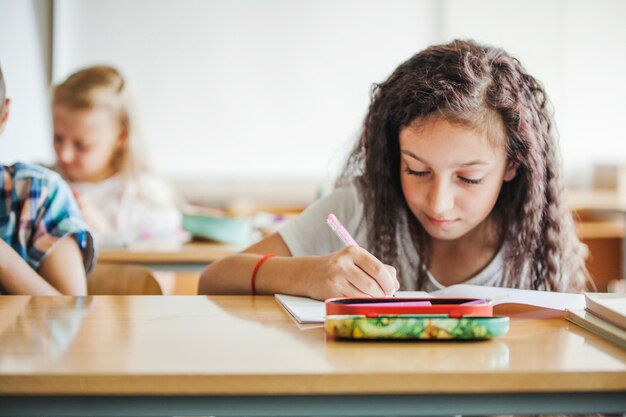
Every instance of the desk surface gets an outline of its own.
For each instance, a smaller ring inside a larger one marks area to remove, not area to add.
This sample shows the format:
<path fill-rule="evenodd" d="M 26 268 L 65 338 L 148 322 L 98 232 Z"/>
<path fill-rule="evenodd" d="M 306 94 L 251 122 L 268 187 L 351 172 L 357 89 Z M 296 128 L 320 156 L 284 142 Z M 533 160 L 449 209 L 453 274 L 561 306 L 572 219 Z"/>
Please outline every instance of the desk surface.
<path fill-rule="evenodd" d="M 104 249 L 100 250 L 98 254 L 98 262 L 113 263 L 131 263 L 154 264 L 207 264 L 244 249 L 245 245 L 236 245 L 214 242 L 198 242 L 194 241 L 182 244 L 160 245 L 151 245 L 148 243 L 134 246 L 130 248 Z"/>
<path fill-rule="evenodd" d="M 299 328 L 270 296 L 175 297 L 151 296 L 48 297 L 4 296 L 0 298 L 0 414 L 20 416 L 61 416 L 234 415 L 261 416 L 360 415 L 364 416 L 538 414 L 603 412 L 621 414 L 626 412 L 626 351 L 569 323 L 549 310 L 509 311 L 512 317 L 510 333 L 493 341 L 454 343 L 423 342 L 391 343 L 340 342 L 326 338 L 322 328 Z"/>
<path fill-rule="evenodd" d="M 0 296 L 0 395 L 13 394 L 164 394 L 248 395 L 264 394 L 467 393 L 626 391 L 626 351 L 558 317 L 539 319 L 522 312 L 513 316 L 509 334 L 491 341 L 456 343 L 358 343 L 327 340 L 322 328 L 300 329 L 271 297 L 226 296 L 166 297 L 137 296 L 63 297 Z"/>

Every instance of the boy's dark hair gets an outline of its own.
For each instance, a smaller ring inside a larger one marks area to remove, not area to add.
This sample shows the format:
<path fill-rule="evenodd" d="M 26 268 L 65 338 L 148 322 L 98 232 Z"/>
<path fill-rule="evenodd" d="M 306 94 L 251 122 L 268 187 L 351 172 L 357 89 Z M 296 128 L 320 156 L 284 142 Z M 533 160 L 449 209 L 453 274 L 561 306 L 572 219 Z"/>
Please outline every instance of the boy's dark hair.
<path fill-rule="evenodd" d="M 6 90 L 1 64 L 0 66 L 0 114 L 2 113 L 6 96 Z"/>
<path fill-rule="evenodd" d="M 399 66 L 385 82 L 374 86 L 370 105 L 360 138 L 348 161 L 338 185 L 354 177 L 361 191 L 368 228 L 368 249 L 385 263 L 398 267 L 398 246 L 396 238 L 402 219 L 406 217 L 412 240 L 419 257 L 418 273 L 416 277 L 418 290 L 424 288 L 430 253 L 430 237 L 406 205 L 401 186 L 399 132 L 417 119 L 442 118 L 453 123 L 497 134 L 505 148 L 509 162 L 517 165 L 516 178 L 504 183 L 493 211 L 493 218 L 501 231 L 500 240 L 507 243 L 503 286 L 550 290 L 581 290 L 588 279 L 584 258 L 586 253 L 576 234 L 572 217 L 564 199 L 557 148 L 557 139 L 552 124 L 549 102 L 542 85 L 525 70 L 519 61 L 501 49 L 468 41 L 456 40 L 447 44 L 433 46 L 415 55 Z"/>

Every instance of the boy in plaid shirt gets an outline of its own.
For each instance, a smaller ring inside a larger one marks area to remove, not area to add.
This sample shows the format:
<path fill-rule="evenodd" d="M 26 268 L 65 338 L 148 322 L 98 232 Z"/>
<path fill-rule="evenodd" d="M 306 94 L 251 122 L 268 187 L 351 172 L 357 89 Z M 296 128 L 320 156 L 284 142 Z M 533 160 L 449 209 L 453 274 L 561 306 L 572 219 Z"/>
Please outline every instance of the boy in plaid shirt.
<path fill-rule="evenodd" d="M 80 212 L 69 187 L 58 174 L 39 166 L 19 163 L 10 166 L 0 165 L 0 294 L 61 295 L 86 295 L 86 274 L 91 268 L 95 258 L 93 239 L 82 218 Z M 6 98 L 4 78 L 0 67 L 0 135 L 4 129 L 8 119 L 10 100 Z"/>

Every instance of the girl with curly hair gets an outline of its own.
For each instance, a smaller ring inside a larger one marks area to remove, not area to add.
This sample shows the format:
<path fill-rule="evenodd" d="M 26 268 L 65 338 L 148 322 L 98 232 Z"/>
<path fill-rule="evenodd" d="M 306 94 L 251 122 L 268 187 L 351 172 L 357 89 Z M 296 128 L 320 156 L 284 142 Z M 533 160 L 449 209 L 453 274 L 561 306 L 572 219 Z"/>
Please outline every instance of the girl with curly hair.
<path fill-rule="evenodd" d="M 584 260 L 586 251 L 576 235 L 571 214 L 565 203 L 555 134 L 547 96 L 541 84 L 526 71 L 519 61 L 502 49 L 457 39 L 448 44 L 429 47 L 400 65 L 385 82 L 374 86 L 370 105 L 360 137 L 332 194 L 316 202 L 280 230 L 242 252 L 207 266 L 200 279 L 200 294 L 285 293 L 321 299 L 342 296 L 390 296 L 396 289 L 429 291 L 460 283 L 558 291 L 578 291 L 584 289 L 588 276 Z M 328 213 L 335 213 L 360 246 L 344 247 L 324 222 Z"/>

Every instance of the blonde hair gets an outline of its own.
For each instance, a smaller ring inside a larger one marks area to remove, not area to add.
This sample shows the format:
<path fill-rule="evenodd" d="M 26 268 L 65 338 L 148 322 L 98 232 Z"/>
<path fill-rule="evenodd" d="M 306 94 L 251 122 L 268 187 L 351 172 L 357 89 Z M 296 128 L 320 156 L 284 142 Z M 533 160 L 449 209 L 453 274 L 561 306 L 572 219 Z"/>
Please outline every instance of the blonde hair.
<path fill-rule="evenodd" d="M 120 124 L 121 129 L 126 132 L 127 137 L 121 149 L 114 154 L 112 163 L 115 171 L 134 177 L 141 173 L 149 170 L 147 164 L 140 156 L 140 142 L 137 132 L 137 128 L 133 122 L 133 105 L 124 79 L 117 69 L 109 66 L 96 66 L 83 69 L 69 76 L 65 81 L 54 88 L 52 99 L 52 105 L 62 105 L 72 110 L 109 109 Z"/>

